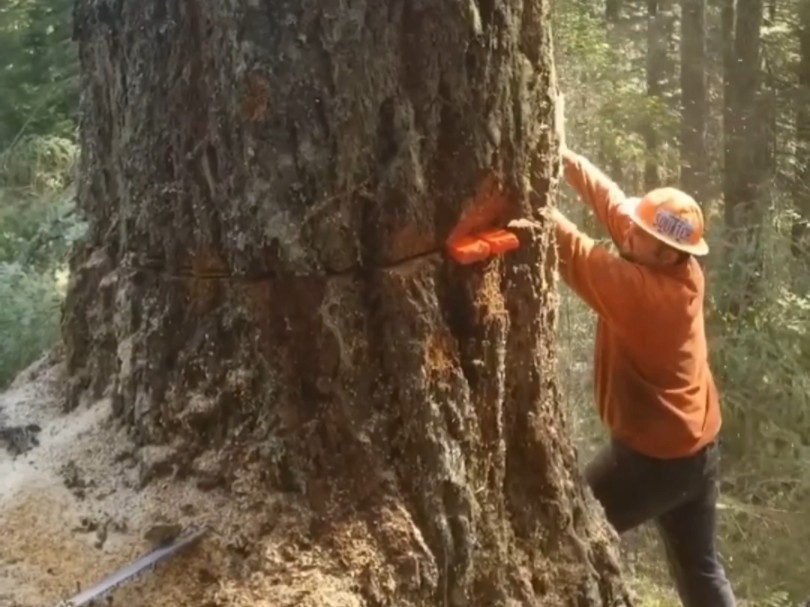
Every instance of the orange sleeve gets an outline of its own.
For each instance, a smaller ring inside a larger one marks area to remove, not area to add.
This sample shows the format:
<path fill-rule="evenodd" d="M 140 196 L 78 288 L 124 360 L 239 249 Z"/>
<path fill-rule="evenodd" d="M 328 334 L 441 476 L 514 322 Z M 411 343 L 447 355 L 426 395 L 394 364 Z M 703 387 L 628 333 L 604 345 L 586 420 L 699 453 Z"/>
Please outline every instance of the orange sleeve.
<path fill-rule="evenodd" d="M 640 295 L 646 293 L 645 276 L 642 270 L 638 266 L 615 255 L 576 228 L 576 226 L 555 208 L 552 212 L 552 217 L 555 222 L 558 258 L 558 268 L 563 281 L 592 309 L 620 332 L 625 328 L 632 327 L 638 316 L 643 300 Z"/>
<path fill-rule="evenodd" d="M 622 208 L 626 196 L 621 189 L 600 170 L 584 157 L 565 149 L 563 153 L 564 173 L 567 182 L 594 211 L 600 221 L 607 229 L 612 239 L 618 246 L 631 221 L 629 217 Z"/>

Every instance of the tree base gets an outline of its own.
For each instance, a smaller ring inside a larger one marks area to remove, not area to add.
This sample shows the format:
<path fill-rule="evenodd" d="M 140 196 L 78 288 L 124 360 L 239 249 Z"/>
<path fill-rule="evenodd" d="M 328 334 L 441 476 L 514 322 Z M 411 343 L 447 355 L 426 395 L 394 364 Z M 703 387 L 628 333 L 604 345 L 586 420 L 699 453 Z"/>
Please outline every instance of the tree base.
<path fill-rule="evenodd" d="M 171 275 L 149 269 L 115 270 L 98 279 L 98 257 L 77 268 L 65 319 L 69 336 L 85 335 L 67 342 L 68 361 L 84 360 L 86 376 L 114 364 L 111 396 L 115 412 L 137 441 L 141 485 L 163 476 L 192 476 L 203 490 L 218 487 L 258 496 L 280 491 L 297 504 L 292 525 L 284 531 L 251 534 L 252 555 L 264 553 L 281 532 L 292 559 L 260 563 L 272 587 L 281 569 L 300 568 L 294 579 L 312 586 L 312 600 L 322 604 L 415 605 L 627 605 L 613 553 L 613 541 L 587 503 L 556 395 L 552 275 L 538 262 L 550 236 L 536 227 L 522 231 L 522 248 L 508 257 L 460 269 L 436 253 L 374 271 L 270 281 L 187 273 Z M 355 599 L 321 599 L 317 589 L 329 576 Z M 276 592 L 274 604 L 301 604 L 308 590 L 296 586 L 286 603 L 279 585 L 277 592 L 263 587 L 259 595 Z M 89 336 L 77 330 L 76 322 L 97 317 Z M 308 560 L 320 563 L 317 574 L 303 574 Z M 88 308 L 93 312 L 77 318 L 70 310 Z M 74 386 L 73 403 L 83 385 Z"/>
<path fill-rule="evenodd" d="M 161 480 L 193 479 L 200 488 L 242 496 L 256 506 L 256 521 L 247 530 L 242 589 L 258 578 L 256 597 L 274 596 L 278 604 L 460 605 L 621 605 L 623 591 L 599 523 L 587 504 L 556 392 L 554 343 L 556 304 L 551 273 L 545 267 L 550 233 L 526 229 L 521 249 L 481 264 L 459 268 L 442 255 L 446 237 L 500 224 L 549 204 L 555 190 L 554 86 L 548 1 L 444 2 L 263 2 L 175 2 L 117 3 L 77 2 L 75 22 L 82 63 L 82 167 L 78 200 L 90 224 L 87 248 L 76 252 L 64 323 L 68 369 L 74 378 L 67 409 L 76 407 L 84 395 L 109 393 L 115 413 L 137 444 L 138 484 L 147 492 Z M 293 507 L 288 526 L 273 523 L 270 495 Z M 345 598 L 316 598 L 315 583 L 333 580 Z M 285 546 L 292 551 L 283 565 L 264 555 Z"/>

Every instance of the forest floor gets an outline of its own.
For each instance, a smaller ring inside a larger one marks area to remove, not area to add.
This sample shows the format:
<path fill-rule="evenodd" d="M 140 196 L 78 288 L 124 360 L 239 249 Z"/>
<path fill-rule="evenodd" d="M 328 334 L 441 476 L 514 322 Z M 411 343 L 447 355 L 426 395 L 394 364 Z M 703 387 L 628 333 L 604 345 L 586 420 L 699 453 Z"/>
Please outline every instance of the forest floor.
<path fill-rule="evenodd" d="M 21 374 L 0 399 L 0 460 L 0 602 L 1 607 L 57 604 L 148 552 L 157 535 L 168 533 L 191 517 L 197 522 L 227 517 L 228 503 L 183 482 L 152 483 L 142 491 L 138 489 L 139 472 L 130 456 L 133 449 L 124 431 L 114 427 L 109 400 L 102 400 L 67 415 L 61 411 L 62 366 L 45 357 Z M 204 561 L 193 554 L 183 555 L 147 577 L 116 592 L 123 604 L 177 605 L 202 604 L 192 599 L 199 596 L 198 577 L 211 562 L 210 553 Z"/>
<path fill-rule="evenodd" d="M 275 497 L 253 493 L 248 486 L 231 494 L 160 469 L 168 460 L 160 449 L 137 451 L 124 430 L 114 420 L 108 398 L 89 403 L 70 413 L 63 412 L 61 392 L 65 385 L 62 363 L 52 355 L 46 355 L 20 375 L 0 399 L 0 607 L 42 607 L 59 603 L 151 551 L 158 542 L 182 529 L 204 526 L 210 530 L 201 542 L 149 573 L 115 590 L 116 603 L 131 607 L 163 605 L 178 607 L 257 605 L 346 606 L 359 605 L 353 588 L 328 572 L 334 569 L 313 550 L 303 571 L 290 572 L 284 544 L 274 540 L 291 530 L 281 513 L 294 513 L 289 504 L 274 504 Z M 623 538 L 626 578 L 639 597 L 638 607 L 668 607 L 678 605 L 660 560 L 651 557 L 650 530 L 639 530 Z M 253 544 L 257 536 L 269 536 L 258 552 L 276 575 L 246 577 L 244 572 L 258 570 L 246 555 L 257 550 Z M 358 559 L 372 560 L 373 549 L 352 537 Z M 306 577 L 296 580 L 297 595 L 287 594 L 279 580 L 291 575 Z M 144 486 L 145 477 L 153 479 Z"/>
<path fill-rule="evenodd" d="M 259 490 L 252 470 L 243 470 L 228 491 L 166 469 L 171 461 L 169 450 L 136 447 L 113 417 L 109 399 L 84 404 L 69 414 L 62 410 L 65 381 L 63 366 L 54 356 L 45 356 L 18 376 L 0 400 L 0 607 L 53 607 L 140 558 L 181 529 L 206 527 L 202 541 L 155 569 L 114 590 L 115 604 L 139 607 L 361 607 L 361 596 L 385 595 L 397 587 L 390 567 L 379 560 L 381 552 L 363 524 L 336 523 L 331 539 L 342 559 L 306 541 L 307 531 L 313 523 L 311 513 L 300 508 L 293 499 Z M 404 515 L 395 508 L 384 508 L 374 524 L 392 542 L 409 535 Z"/>

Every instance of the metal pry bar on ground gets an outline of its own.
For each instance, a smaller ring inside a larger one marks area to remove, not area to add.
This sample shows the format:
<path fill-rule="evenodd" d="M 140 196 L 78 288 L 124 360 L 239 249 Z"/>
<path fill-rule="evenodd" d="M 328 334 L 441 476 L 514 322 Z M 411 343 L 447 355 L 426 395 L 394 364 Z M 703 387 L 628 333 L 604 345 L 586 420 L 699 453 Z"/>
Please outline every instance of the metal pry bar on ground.
<path fill-rule="evenodd" d="M 176 538 L 172 543 L 158 548 L 131 564 L 124 567 L 95 585 L 69 599 L 60 602 L 56 607 L 82 607 L 90 605 L 124 583 L 162 563 L 197 541 L 206 533 L 207 529 L 203 528 L 190 531 Z"/>

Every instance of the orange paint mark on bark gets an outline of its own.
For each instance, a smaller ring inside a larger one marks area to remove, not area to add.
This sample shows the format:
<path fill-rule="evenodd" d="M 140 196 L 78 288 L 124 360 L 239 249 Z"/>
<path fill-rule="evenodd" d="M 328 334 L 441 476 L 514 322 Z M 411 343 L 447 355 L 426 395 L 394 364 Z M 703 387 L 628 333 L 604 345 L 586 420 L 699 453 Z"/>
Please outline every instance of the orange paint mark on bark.
<path fill-rule="evenodd" d="M 217 280 L 207 280 L 208 278 L 225 277 L 229 272 L 227 265 L 217 253 L 209 250 L 200 249 L 189 255 L 185 265 L 188 278 L 186 282 L 189 295 L 192 304 L 196 310 L 206 313 L 215 300 L 223 285 Z"/>
<path fill-rule="evenodd" d="M 245 118 L 253 123 L 262 120 L 266 114 L 268 107 L 268 103 L 269 83 L 265 77 L 255 72 L 251 72 L 247 77 L 247 92 L 243 102 L 243 113 Z"/>

